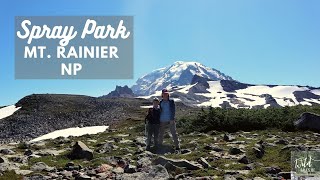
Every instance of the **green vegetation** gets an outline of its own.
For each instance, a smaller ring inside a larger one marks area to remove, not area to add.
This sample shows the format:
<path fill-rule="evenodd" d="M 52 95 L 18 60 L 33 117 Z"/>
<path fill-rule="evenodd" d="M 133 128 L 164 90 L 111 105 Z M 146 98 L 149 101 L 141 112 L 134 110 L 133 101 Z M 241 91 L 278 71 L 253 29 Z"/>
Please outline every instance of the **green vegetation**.
<path fill-rule="evenodd" d="M 185 117 L 178 121 L 178 125 L 183 131 L 188 133 L 194 131 L 204 132 L 208 132 L 214 130 L 231 132 L 235 132 L 240 130 L 247 131 L 257 130 L 274 129 L 278 129 L 286 131 L 295 131 L 293 123 L 299 117 L 301 113 L 306 112 L 311 112 L 315 113 L 320 114 L 320 106 L 293 106 L 295 107 L 273 108 L 273 107 L 265 109 L 229 109 L 215 108 L 203 109 L 197 116 Z"/>
<path fill-rule="evenodd" d="M 18 180 L 23 179 L 23 176 L 19 175 L 18 175 L 13 171 L 7 171 L 2 174 L 4 175 L 0 175 L 0 180 Z"/>
<path fill-rule="evenodd" d="M 246 175 L 241 175 L 241 177 L 246 178 L 261 177 L 269 179 L 265 172 L 265 167 L 270 166 L 275 166 L 279 167 L 284 171 L 290 171 L 290 150 L 280 150 L 286 145 L 278 145 L 274 147 L 266 147 L 264 156 L 260 159 L 256 157 L 252 150 L 256 143 L 261 140 L 268 143 L 272 143 L 276 140 L 269 139 L 269 134 L 288 139 L 303 135 L 308 135 L 313 137 L 313 133 L 309 131 L 303 132 L 283 132 L 275 129 L 273 130 L 256 130 L 246 133 L 239 131 L 231 134 L 236 138 L 234 141 L 245 141 L 243 151 L 244 149 L 248 158 L 251 162 L 264 164 L 256 167 Z M 87 135 L 79 137 L 70 137 L 71 142 L 80 141 L 84 142 L 90 148 L 96 150 L 99 145 L 116 138 L 130 140 L 128 143 L 114 142 L 111 144 L 118 146 L 118 149 L 107 153 L 101 153 L 94 152 L 94 159 L 90 161 L 77 160 L 73 160 L 74 163 L 83 167 L 96 167 L 106 162 L 104 158 L 113 156 L 124 157 L 130 153 L 132 154 L 131 158 L 133 163 L 139 159 L 134 152 L 138 151 L 138 147 L 132 143 L 138 136 L 144 136 L 144 120 L 139 120 L 129 119 L 117 125 L 114 131 L 101 133 L 94 135 Z M 215 144 L 222 148 L 224 153 L 228 152 L 230 145 L 237 146 L 236 144 L 232 144 L 223 140 L 224 132 L 216 131 L 209 134 L 196 132 L 186 133 L 180 133 L 181 145 L 182 149 L 191 149 L 191 154 L 167 154 L 166 157 L 176 159 L 186 159 L 190 161 L 196 161 L 201 157 L 214 157 L 214 155 L 210 154 L 210 150 L 205 150 L 204 147 L 208 144 Z M 240 163 L 235 159 L 218 158 L 208 163 L 215 169 L 202 169 L 191 172 L 193 177 L 210 176 L 214 176 L 218 179 L 223 179 L 224 171 L 231 170 L 237 171 L 244 170 L 245 164 Z M 50 166 L 60 168 L 64 167 L 66 163 L 70 161 L 66 156 L 68 150 L 57 156 L 45 156 L 38 158 L 32 158 L 26 167 L 20 169 L 28 169 L 37 162 L 43 162 Z M 72 143 L 60 144 L 58 139 L 46 141 L 45 146 L 33 146 L 28 149 L 32 150 L 41 149 L 64 149 L 72 146 Z M 14 151 L 21 152 L 26 148 L 24 144 L 20 144 Z M 177 172 L 169 172 L 175 175 L 182 173 L 188 173 L 188 171 L 179 169 Z M 170 145 L 172 140 L 170 137 L 165 137 L 165 143 Z M 5 172 L 4 177 L 14 176 L 14 172 Z M 316 139 L 308 139 L 313 142 L 317 142 Z M 14 177 L 10 179 L 20 179 Z"/>

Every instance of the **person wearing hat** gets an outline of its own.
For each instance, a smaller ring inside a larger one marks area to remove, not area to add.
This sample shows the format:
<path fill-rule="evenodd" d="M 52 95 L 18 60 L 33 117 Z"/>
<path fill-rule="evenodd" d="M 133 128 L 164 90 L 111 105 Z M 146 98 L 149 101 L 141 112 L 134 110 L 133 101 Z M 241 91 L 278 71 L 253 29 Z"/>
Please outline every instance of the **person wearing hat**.
<path fill-rule="evenodd" d="M 160 115 L 159 100 L 158 98 L 154 98 L 153 101 L 153 107 L 151 108 L 149 108 L 148 113 L 145 119 L 145 121 L 147 132 L 147 137 L 146 146 L 147 144 L 146 150 L 150 150 L 152 135 L 154 138 L 154 146 L 156 150 L 158 146 L 158 141 L 159 129 L 160 119 L 159 121 Z"/>
<path fill-rule="evenodd" d="M 172 136 L 175 146 L 176 150 L 180 150 L 180 145 L 176 129 L 175 114 L 175 104 L 174 100 L 170 99 L 170 95 L 167 89 L 163 89 L 162 92 L 162 99 L 160 102 L 160 111 L 161 109 L 160 117 L 160 121 L 159 140 L 159 145 L 162 145 L 165 131 L 169 128 L 170 132 L 171 132 Z"/>

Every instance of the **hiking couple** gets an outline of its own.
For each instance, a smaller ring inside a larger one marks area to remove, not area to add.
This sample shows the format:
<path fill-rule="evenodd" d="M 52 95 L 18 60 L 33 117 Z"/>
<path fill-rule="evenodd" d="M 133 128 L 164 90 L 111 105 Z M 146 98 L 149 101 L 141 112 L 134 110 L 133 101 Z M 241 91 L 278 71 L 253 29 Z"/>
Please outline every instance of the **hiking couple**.
<path fill-rule="evenodd" d="M 164 135 L 166 130 L 169 128 L 175 145 L 176 150 L 178 151 L 180 150 L 180 146 L 178 138 L 176 129 L 175 114 L 175 105 L 174 100 L 170 99 L 170 95 L 167 89 L 163 89 L 162 92 L 162 96 L 161 94 L 162 99 L 160 102 L 158 98 L 153 99 L 153 107 L 148 109 L 148 114 L 145 119 L 145 121 L 147 125 L 147 140 L 146 144 L 147 144 L 146 150 L 150 150 L 152 135 L 154 138 L 154 146 L 156 150 L 160 147 L 162 146 Z"/>

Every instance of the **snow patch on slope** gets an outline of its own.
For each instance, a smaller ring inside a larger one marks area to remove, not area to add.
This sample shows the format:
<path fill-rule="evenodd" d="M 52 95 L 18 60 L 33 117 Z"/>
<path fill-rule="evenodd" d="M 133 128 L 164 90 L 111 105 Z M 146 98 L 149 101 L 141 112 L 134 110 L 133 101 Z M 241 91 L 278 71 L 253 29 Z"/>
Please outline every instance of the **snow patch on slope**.
<path fill-rule="evenodd" d="M 207 92 L 199 93 L 194 93 L 190 92 L 190 89 L 198 84 L 179 86 L 174 87 L 170 92 L 177 98 L 181 98 L 187 101 L 188 104 L 201 107 L 202 106 L 223 107 L 228 104 L 234 108 L 266 108 L 270 106 L 277 106 L 279 105 L 283 107 L 285 106 L 306 105 L 320 104 L 320 99 L 310 99 L 304 98 L 302 102 L 301 100 L 298 101 L 294 92 L 305 91 L 309 91 L 315 94 L 320 94 L 320 90 L 318 89 L 311 90 L 307 87 L 295 86 L 281 85 L 277 86 L 259 85 L 251 85 L 246 88 L 242 89 L 236 87 L 228 87 L 231 85 L 227 83 L 226 89 L 235 88 L 235 90 L 230 92 L 224 90 L 221 81 L 207 81 L 209 88 L 206 89 Z M 161 91 L 156 91 L 156 93 L 149 96 L 141 96 L 141 98 L 149 99 L 153 97 L 161 96 Z M 186 100 L 186 97 L 190 97 L 191 98 Z"/>
<path fill-rule="evenodd" d="M 210 101 L 199 104 L 199 106 L 208 106 L 219 107 L 224 101 L 228 101 L 232 107 L 240 108 L 238 106 L 232 103 L 231 98 L 227 97 L 227 94 L 232 94 L 236 96 L 235 100 L 243 101 L 242 102 L 251 108 L 254 106 L 262 105 L 267 108 L 265 97 L 260 95 L 268 94 L 272 96 L 277 102 L 281 106 L 292 106 L 300 104 L 310 105 L 312 104 L 308 102 L 314 102 L 318 103 L 320 101 L 313 99 L 307 100 L 301 103 L 299 103 L 293 93 L 293 92 L 298 91 L 304 91 L 309 89 L 307 87 L 289 86 L 276 86 L 272 87 L 263 85 L 249 86 L 248 88 L 236 90 L 236 92 L 225 92 L 222 87 L 219 81 L 213 81 L 209 82 L 210 87 L 208 90 L 211 94 L 201 93 L 201 95 L 212 98 Z"/>
<path fill-rule="evenodd" d="M 108 126 L 89 126 L 91 127 L 87 127 L 79 128 L 79 127 L 63 129 L 61 130 L 57 130 L 47 134 L 34 139 L 29 142 L 35 142 L 48 139 L 54 139 L 60 137 L 79 136 L 85 135 L 88 134 L 95 134 L 100 133 L 105 131 L 110 127 Z"/>
<path fill-rule="evenodd" d="M 317 90 L 311 90 L 311 92 L 317 95 L 320 95 L 320 89 L 315 89 Z"/>
<path fill-rule="evenodd" d="M 3 119 L 10 116 L 15 112 L 19 110 L 21 107 L 16 107 L 15 105 L 11 105 L 0 109 L 0 119 Z"/>
<path fill-rule="evenodd" d="M 253 94 L 257 95 L 268 94 L 272 95 L 277 101 L 279 105 L 284 106 L 290 106 L 295 104 L 299 104 L 299 103 L 293 93 L 295 91 L 304 91 L 309 89 L 305 87 L 291 86 L 277 86 L 273 87 L 265 86 L 260 86 L 256 85 L 258 86 L 252 86 L 245 89 L 237 90 L 237 93 L 240 94 Z M 294 102 L 294 103 L 287 101 L 283 100 L 288 98 L 292 99 Z"/>

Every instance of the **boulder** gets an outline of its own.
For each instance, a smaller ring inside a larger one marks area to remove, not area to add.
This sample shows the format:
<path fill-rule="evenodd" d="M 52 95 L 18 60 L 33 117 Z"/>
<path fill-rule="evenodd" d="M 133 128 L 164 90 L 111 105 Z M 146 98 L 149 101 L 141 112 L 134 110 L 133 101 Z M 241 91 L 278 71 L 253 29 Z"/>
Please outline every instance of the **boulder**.
<path fill-rule="evenodd" d="M 5 155 L 14 154 L 15 152 L 13 150 L 9 149 L 2 149 L 1 148 L 0 153 Z"/>
<path fill-rule="evenodd" d="M 111 171 L 113 168 L 113 167 L 107 164 L 102 164 L 96 169 L 94 170 L 98 173 L 102 173 Z"/>
<path fill-rule="evenodd" d="M 74 162 L 71 161 L 69 162 L 64 166 L 66 167 L 75 166 Z"/>
<path fill-rule="evenodd" d="M 145 137 L 136 137 L 136 140 L 135 138 L 133 142 L 137 145 L 139 145 L 143 147 L 146 146 L 146 142 Z"/>
<path fill-rule="evenodd" d="M 202 158 L 199 158 L 198 162 L 205 168 L 211 168 L 211 166 L 207 161 L 205 158 L 201 157 Z"/>
<path fill-rule="evenodd" d="M 80 165 L 76 165 L 72 162 L 69 162 L 65 165 L 64 170 L 71 171 L 76 170 L 80 170 L 82 167 Z"/>
<path fill-rule="evenodd" d="M 124 168 L 124 173 L 133 173 L 137 172 L 137 167 L 133 165 L 129 164 Z"/>
<path fill-rule="evenodd" d="M 203 168 L 200 164 L 196 163 L 190 162 L 184 159 L 180 160 L 171 159 L 161 156 L 154 160 L 155 165 L 156 164 L 160 164 L 164 166 L 165 164 L 170 163 L 178 167 L 185 168 L 188 170 L 198 170 Z"/>
<path fill-rule="evenodd" d="M 279 172 L 278 175 L 280 178 L 285 179 L 290 179 L 291 177 L 291 172 Z"/>
<path fill-rule="evenodd" d="M 265 170 L 267 174 L 277 174 L 282 171 L 281 170 L 279 167 L 266 167 Z"/>
<path fill-rule="evenodd" d="M 114 150 L 118 149 L 118 146 L 114 145 L 111 143 L 106 143 L 102 145 L 96 150 L 98 153 L 109 153 L 113 151 Z"/>
<path fill-rule="evenodd" d="M 23 179 L 26 180 L 44 180 L 52 178 L 39 173 L 34 173 L 36 174 L 32 174 L 32 175 L 25 178 Z"/>
<path fill-rule="evenodd" d="M 25 151 L 24 154 L 25 156 L 29 156 L 33 154 L 33 152 L 29 149 Z"/>
<path fill-rule="evenodd" d="M 181 172 L 185 171 L 185 168 L 179 167 L 174 165 L 169 162 L 164 165 L 164 166 L 168 172 Z"/>
<path fill-rule="evenodd" d="M 33 171 L 27 170 L 23 170 L 17 169 L 13 171 L 16 172 L 14 173 L 25 176 L 26 175 L 33 173 Z"/>
<path fill-rule="evenodd" d="M 39 162 L 35 163 L 35 164 L 31 166 L 30 170 L 32 171 L 36 171 L 40 172 L 44 171 L 49 172 L 53 171 L 56 169 L 53 167 L 51 167 L 46 164 L 43 162 Z"/>
<path fill-rule="evenodd" d="M 11 160 L 14 162 L 18 163 L 27 164 L 28 162 L 28 158 L 23 156 L 17 156 L 15 157 L 11 157 Z"/>
<path fill-rule="evenodd" d="M 320 116 L 316 114 L 307 112 L 302 114 L 301 115 L 298 120 L 294 122 L 295 127 L 299 128 L 297 129 L 305 130 L 320 131 Z"/>
<path fill-rule="evenodd" d="M 230 144 L 245 144 L 247 142 L 245 141 L 232 141 L 234 142 L 230 142 Z"/>
<path fill-rule="evenodd" d="M 225 176 L 224 174 L 224 180 L 238 180 L 236 179 L 238 178 L 233 175 L 226 174 Z"/>
<path fill-rule="evenodd" d="M 161 165 L 154 165 L 156 166 L 151 166 L 149 171 L 147 172 L 140 172 L 132 173 L 130 174 L 126 173 L 119 175 L 119 179 L 126 180 L 146 179 L 159 180 L 166 180 L 170 178 L 170 177 L 165 167 Z"/>
<path fill-rule="evenodd" d="M 264 149 L 260 147 L 253 147 L 253 149 L 252 147 L 253 151 L 257 158 L 262 158 L 265 153 Z"/>
<path fill-rule="evenodd" d="M 109 176 L 111 175 L 108 173 L 98 173 L 97 175 L 96 173 L 96 178 L 98 179 L 102 179 L 100 180 L 105 179 L 111 178 Z"/>
<path fill-rule="evenodd" d="M 258 177 L 254 177 L 253 180 L 266 180 L 264 178 Z"/>
<path fill-rule="evenodd" d="M 113 169 L 112 172 L 118 174 L 120 174 L 124 173 L 124 169 L 121 167 L 117 167 Z"/>
<path fill-rule="evenodd" d="M 90 177 L 95 176 L 96 176 L 97 172 L 93 169 L 88 169 L 90 168 L 86 169 L 85 168 L 84 174 L 90 176 Z"/>
<path fill-rule="evenodd" d="M 0 163 L 0 172 L 2 172 L 14 170 L 18 170 L 19 168 L 17 164 L 16 163 L 12 163 L 8 162 L 4 161 L 6 162 Z"/>
<path fill-rule="evenodd" d="M 302 151 L 307 150 L 305 149 L 307 148 L 302 145 L 292 145 L 290 144 L 285 146 L 280 150 L 283 151 L 289 150 L 292 151 Z"/>
<path fill-rule="evenodd" d="M 180 153 L 182 154 L 186 154 L 184 155 L 189 154 L 192 152 L 190 149 L 189 149 L 181 149 Z"/>
<path fill-rule="evenodd" d="M 192 173 L 181 173 L 183 174 L 179 174 L 175 176 L 175 179 L 186 179 L 191 176 L 192 176 Z"/>
<path fill-rule="evenodd" d="M 215 177 L 207 176 L 203 176 L 201 177 L 196 177 L 195 180 L 213 180 L 214 178 Z"/>
<path fill-rule="evenodd" d="M 284 139 L 280 139 L 274 142 L 276 144 L 287 145 L 290 143 L 286 140 Z"/>
<path fill-rule="evenodd" d="M 110 156 L 108 157 L 102 157 L 98 159 L 100 159 L 104 162 L 110 165 L 116 167 L 114 166 L 119 166 L 124 168 L 127 163 L 122 157 L 116 156 Z"/>
<path fill-rule="evenodd" d="M 9 161 L 4 157 L 0 157 L 0 163 L 4 163 Z"/>
<path fill-rule="evenodd" d="M 92 178 L 90 176 L 86 175 L 78 175 L 80 176 L 76 176 L 75 179 L 76 180 L 91 180 Z"/>
<path fill-rule="evenodd" d="M 241 149 L 236 147 L 231 147 L 229 150 L 229 154 L 233 155 L 237 155 L 238 154 L 244 153 L 245 152 Z"/>
<path fill-rule="evenodd" d="M 226 170 L 224 171 L 225 175 L 248 175 L 250 172 L 250 170 Z"/>
<path fill-rule="evenodd" d="M 212 150 L 218 152 L 224 151 L 223 150 L 223 149 L 217 145 L 214 145 L 210 144 L 203 147 L 205 148 L 203 149 L 208 150 Z"/>
<path fill-rule="evenodd" d="M 69 155 L 68 154 L 68 158 L 73 159 L 83 159 L 92 160 L 93 158 L 93 151 L 86 146 L 83 142 L 79 141 L 73 146 L 73 149 Z"/>
<path fill-rule="evenodd" d="M 137 167 L 140 168 L 147 167 L 151 165 L 152 163 L 150 159 L 150 157 L 141 157 L 143 158 L 139 158 L 139 160 L 137 162 Z"/>
<path fill-rule="evenodd" d="M 64 179 L 70 179 L 71 178 L 73 174 L 72 175 L 72 171 L 69 171 L 65 170 L 61 172 L 58 173 L 63 176 Z"/>
<path fill-rule="evenodd" d="M 121 158 L 121 160 L 120 158 L 117 162 L 117 166 L 122 167 L 120 168 L 125 168 L 127 166 L 128 162 L 125 160 Z"/>
<path fill-rule="evenodd" d="M 41 150 L 33 153 L 36 155 L 44 157 L 45 156 L 56 156 L 60 154 L 60 153 L 64 151 L 60 151 L 49 149 L 43 149 L 45 150 Z"/>
<path fill-rule="evenodd" d="M 249 164 L 248 164 L 245 166 L 244 167 L 245 170 L 253 170 L 255 168 L 255 164 L 253 163 Z"/>
<path fill-rule="evenodd" d="M 235 139 L 235 137 L 231 135 L 227 134 L 224 134 L 224 135 L 223 139 L 228 142 L 234 141 Z"/>
<path fill-rule="evenodd" d="M 245 164 L 249 164 L 250 162 L 246 155 L 243 155 L 239 157 L 238 162 L 241 163 Z"/>

